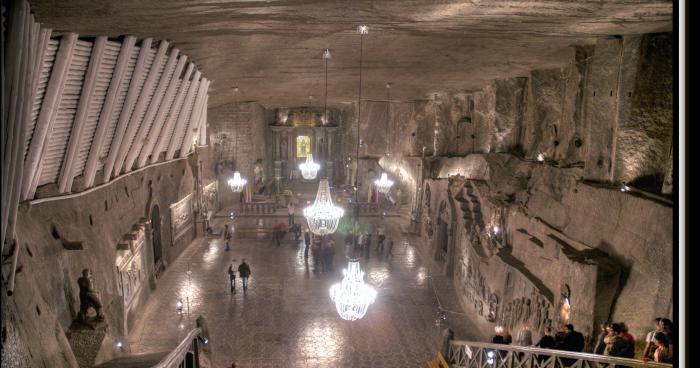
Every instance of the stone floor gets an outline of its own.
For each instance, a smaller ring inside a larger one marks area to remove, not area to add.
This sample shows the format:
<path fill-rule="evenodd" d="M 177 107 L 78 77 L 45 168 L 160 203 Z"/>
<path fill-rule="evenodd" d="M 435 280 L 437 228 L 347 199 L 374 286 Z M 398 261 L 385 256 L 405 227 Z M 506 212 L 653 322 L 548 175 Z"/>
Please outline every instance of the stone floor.
<path fill-rule="evenodd" d="M 330 273 L 314 273 L 312 259 L 304 260 L 303 242 L 297 243 L 289 236 L 281 248 L 268 239 L 235 239 L 231 251 L 225 251 L 221 239 L 198 238 L 171 264 L 158 281 L 157 288 L 131 332 L 126 348 L 133 354 L 153 353 L 172 349 L 184 335 L 199 315 L 203 315 L 208 323 L 214 367 L 229 367 L 233 360 L 243 367 L 423 367 L 439 348 L 439 334 L 443 326 L 436 325 L 437 307 L 436 290 L 445 309 L 459 310 L 450 280 L 435 274 L 430 262 L 424 262 L 411 237 L 401 233 L 398 218 L 386 219 L 388 233 L 395 238 L 394 257 L 381 256 L 372 249 L 369 258 L 363 257 L 361 262 L 366 281 L 377 289 L 378 297 L 363 319 L 351 322 L 340 319 L 329 296 L 329 287 L 342 279 L 342 270 L 346 265 L 343 249 L 338 249 L 334 261 L 334 271 Z M 227 269 L 232 260 L 236 267 L 244 257 L 252 270 L 247 294 L 242 292 L 239 278 L 236 295 L 229 292 Z M 464 318 L 450 318 L 449 324 L 459 339 L 474 338 L 469 321 Z M 180 297 L 185 303 L 184 314 L 176 313 L 175 304 Z M 249 226 L 245 219 L 238 219 L 237 228 Z M 224 219 L 216 218 L 214 226 L 222 228 Z M 344 248 L 339 234 L 335 243 Z M 376 218 L 367 221 L 380 221 Z"/>

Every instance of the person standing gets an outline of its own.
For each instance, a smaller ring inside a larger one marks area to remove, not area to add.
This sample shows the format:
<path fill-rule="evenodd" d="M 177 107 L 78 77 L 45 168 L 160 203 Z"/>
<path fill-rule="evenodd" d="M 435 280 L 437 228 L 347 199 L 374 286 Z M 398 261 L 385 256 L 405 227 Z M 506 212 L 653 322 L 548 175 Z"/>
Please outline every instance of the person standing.
<path fill-rule="evenodd" d="M 230 229 L 228 224 L 225 224 L 224 234 L 225 246 L 226 244 L 225 250 L 227 251 L 231 250 L 230 249 L 231 229 Z"/>
<path fill-rule="evenodd" d="M 608 330 L 609 334 L 605 339 L 606 344 L 606 348 L 603 355 L 609 356 L 620 357 L 624 357 L 626 351 L 627 351 L 629 342 L 621 336 L 622 330 L 621 326 L 617 323 L 613 323 Z"/>
<path fill-rule="evenodd" d="M 394 244 L 394 242 L 393 238 L 389 237 L 387 243 L 388 241 L 388 248 L 387 257 L 392 256 L 393 259 L 393 254 L 392 252 Z"/>
<path fill-rule="evenodd" d="M 653 342 L 657 347 L 654 352 L 654 361 L 662 363 L 673 363 L 673 355 L 672 348 L 668 339 L 667 335 L 662 332 L 658 332 L 654 334 Z"/>
<path fill-rule="evenodd" d="M 382 253 L 383 255 L 384 249 L 384 242 L 386 238 L 385 231 L 383 224 L 377 228 L 377 244 L 376 249 L 377 251 Z"/>
<path fill-rule="evenodd" d="M 304 241 L 305 245 L 304 254 L 304 258 L 307 259 L 308 257 L 309 249 L 311 242 L 311 237 L 309 229 L 307 228 L 304 234 Z"/>
<path fill-rule="evenodd" d="M 242 263 L 240 264 L 238 268 L 239 274 L 241 278 L 244 292 L 248 291 L 247 290 L 248 283 L 248 279 L 251 274 L 251 271 L 249 266 L 245 261 L 245 259 L 242 259 Z"/>
<path fill-rule="evenodd" d="M 645 339 L 646 343 L 645 348 L 643 354 L 643 360 L 645 361 L 654 360 L 654 353 L 656 346 L 654 343 L 654 336 L 657 332 L 661 332 L 663 328 L 662 319 L 661 317 L 657 317 L 654 321 L 655 321 L 655 329 L 651 331 L 647 334 Z"/>
<path fill-rule="evenodd" d="M 601 323 L 600 328 L 601 331 L 597 338 L 595 347 L 594 348 L 593 353 L 595 354 L 602 355 L 604 352 L 606 345 L 604 341 L 605 338 L 608 334 L 607 328 L 609 327 L 609 323 L 607 322 L 603 322 L 605 323 Z"/>
<path fill-rule="evenodd" d="M 336 250 L 335 249 L 335 243 L 333 239 L 331 238 L 328 243 L 329 245 L 328 263 L 327 266 L 328 271 L 331 272 L 333 271 L 333 262 Z"/>
<path fill-rule="evenodd" d="M 319 265 L 321 262 L 321 241 L 319 236 L 314 234 L 312 242 L 313 269 L 314 274 L 318 271 Z"/>
<path fill-rule="evenodd" d="M 230 292 L 234 294 L 236 293 L 235 287 L 235 283 L 236 273 L 233 262 L 233 259 L 228 269 L 228 271 L 230 282 Z"/>
<path fill-rule="evenodd" d="M 288 225 L 294 225 L 294 224 L 295 204 L 290 200 L 287 207 L 288 207 Z"/>

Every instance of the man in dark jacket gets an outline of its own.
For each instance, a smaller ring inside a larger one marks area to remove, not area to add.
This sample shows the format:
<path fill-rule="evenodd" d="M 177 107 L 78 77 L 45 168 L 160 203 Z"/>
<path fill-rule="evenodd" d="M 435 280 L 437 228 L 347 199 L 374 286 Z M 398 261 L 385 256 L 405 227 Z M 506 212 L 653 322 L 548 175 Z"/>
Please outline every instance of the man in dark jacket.
<path fill-rule="evenodd" d="M 565 325 L 565 326 L 563 339 L 555 344 L 554 348 L 560 350 L 575 352 L 582 352 L 585 342 L 584 337 L 581 333 L 574 330 L 574 326 L 570 324 Z M 561 360 L 565 366 L 569 366 L 575 362 L 575 359 L 565 358 Z"/>
<path fill-rule="evenodd" d="M 242 263 L 239 265 L 238 270 L 240 277 L 242 281 L 244 293 L 245 292 L 247 291 L 248 279 L 251 273 L 249 265 L 245 262 L 245 259 L 242 259 Z"/>
<path fill-rule="evenodd" d="M 311 235 L 309 229 L 307 229 L 304 234 L 304 241 L 305 245 L 304 254 L 304 258 L 306 259 L 308 258 L 310 243 L 311 245 Z"/>
<path fill-rule="evenodd" d="M 232 262 L 228 269 L 228 272 L 230 280 L 230 292 L 235 294 L 236 293 L 235 286 L 235 276 L 236 278 L 235 271 L 233 261 Z"/>

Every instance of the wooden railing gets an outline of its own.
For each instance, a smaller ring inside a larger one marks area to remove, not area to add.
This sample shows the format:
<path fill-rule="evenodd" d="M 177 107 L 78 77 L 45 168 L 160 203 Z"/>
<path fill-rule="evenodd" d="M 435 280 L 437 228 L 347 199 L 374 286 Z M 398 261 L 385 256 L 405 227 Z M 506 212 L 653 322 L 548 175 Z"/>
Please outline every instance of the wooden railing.
<path fill-rule="evenodd" d="M 565 367 L 586 368 L 611 368 L 618 367 L 641 368 L 673 368 L 672 364 L 645 362 L 639 360 L 606 356 L 587 353 L 578 353 L 558 350 L 485 343 L 466 341 L 451 341 L 447 359 L 451 367 L 480 368 L 494 368 L 498 367 L 519 368 L 561 368 Z"/>
<path fill-rule="evenodd" d="M 199 368 L 200 341 L 202 330 L 199 328 L 193 328 L 174 350 L 167 355 L 157 364 L 151 368 Z"/>

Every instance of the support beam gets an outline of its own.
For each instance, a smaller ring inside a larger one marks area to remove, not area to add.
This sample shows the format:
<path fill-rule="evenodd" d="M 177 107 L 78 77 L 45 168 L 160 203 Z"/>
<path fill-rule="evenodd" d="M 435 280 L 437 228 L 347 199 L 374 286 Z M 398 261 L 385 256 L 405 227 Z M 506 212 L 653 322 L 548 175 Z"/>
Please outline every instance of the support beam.
<path fill-rule="evenodd" d="M 126 139 L 120 147 L 114 170 L 116 176 L 120 173 L 128 152 L 136 147 L 140 147 L 141 143 L 135 140 L 130 144 L 128 138 L 134 136 L 137 130 L 140 126 L 145 125 L 145 119 L 139 122 L 140 117 L 150 102 L 149 98 L 150 92 L 154 87 L 154 85 L 157 81 L 159 65 L 163 62 L 169 45 L 167 41 L 161 41 L 159 47 L 141 92 L 137 103 L 131 116 L 125 135 Z M 124 171 L 130 171 L 131 167 L 127 166 Z"/>
<path fill-rule="evenodd" d="M 153 130 L 153 120 L 164 97 L 168 86 L 172 78 L 178 78 L 172 71 L 175 67 L 179 53 L 179 49 L 172 49 L 162 75 L 160 79 L 152 100 L 149 105 L 140 128 L 134 139 L 134 148 L 129 150 L 125 164 L 127 168 L 132 168 L 141 151 L 147 146 L 147 142 L 146 135 Z"/>
<path fill-rule="evenodd" d="M 182 100 L 185 94 L 186 83 L 188 82 L 194 67 L 194 63 L 189 63 L 188 67 L 182 80 L 180 88 L 170 109 L 168 117 L 164 123 L 157 141 L 151 154 L 151 163 L 156 163 L 161 152 L 167 140 L 173 137 L 167 137 L 168 132 L 175 122 L 175 118 L 182 107 Z"/>
<path fill-rule="evenodd" d="M 207 139 L 207 125 L 208 103 L 208 94 L 205 98 L 202 114 L 202 121 L 199 128 L 199 136 L 198 145 L 202 146 L 206 146 L 208 144 Z"/>
<path fill-rule="evenodd" d="M 25 162 L 22 189 L 22 199 L 28 199 L 33 195 L 39 179 L 41 163 L 48 140 L 47 138 L 50 134 L 53 128 L 56 118 L 62 93 L 65 86 L 65 82 L 71 62 L 73 52 L 78 36 L 74 33 L 70 33 L 63 36 L 59 48 L 53 67 L 51 76 L 42 103 L 41 110 L 39 115 Z"/>
<path fill-rule="evenodd" d="M 127 94 L 114 135 L 109 152 L 109 154 L 103 170 L 104 182 L 108 182 L 110 179 L 125 132 L 127 125 L 132 113 L 134 105 L 139 94 L 138 87 L 138 82 L 145 70 L 145 61 L 147 56 L 150 51 L 152 41 L 151 37 L 143 40 L 133 75 L 132 76 Z M 118 176 L 117 172 L 114 176 Z"/>
<path fill-rule="evenodd" d="M 181 111 L 179 115 L 174 129 L 173 130 L 173 135 L 169 143 L 165 158 L 166 161 L 171 160 L 174 156 L 176 149 L 180 147 L 180 143 L 178 137 L 185 135 L 185 130 L 188 127 L 191 114 L 193 109 L 190 110 L 190 114 L 187 114 L 188 106 L 192 105 L 195 96 L 201 82 L 200 78 L 201 76 L 201 71 L 196 71 L 184 100 L 182 104 Z"/>
<path fill-rule="evenodd" d="M 199 88 L 197 98 L 196 98 L 192 113 L 189 119 L 189 123 L 185 132 L 180 149 L 180 153 L 179 157 L 185 157 L 189 150 L 192 144 L 191 141 L 196 131 L 198 131 L 202 116 L 202 113 L 206 98 L 209 84 L 208 78 L 203 78 Z"/>
<path fill-rule="evenodd" d="M 59 178 L 59 192 L 64 193 L 71 190 L 74 175 L 73 173 L 77 154 L 79 150 L 85 124 L 86 123 L 91 101 L 100 67 L 102 60 L 103 53 L 107 40 L 107 36 L 100 36 L 95 39 L 89 64 L 84 80 L 76 113 L 70 135 Z"/>
<path fill-rule="evenodd" d="M 124 40 L 122 44 L 107 92 L 90 149 L 84 171 L 85 187 L 93 187 L 99 156 L 103 149 L 106 132 L 114 111 L 114 105 L 117 98 L 119 89 L 132 53 L 136 38 L 128 35 Z"/>
<path fill-rule="evenodd" d="M 170 109 L 169 102 L 176 90 L 178 83 L 179 77 L 187 60 L 187 55 L 181 55 L 173 75 L 168 86 L 166 93 L 159 108 L 156 116 L 152 124 L 151 132 L 149 134 L 149 138 L 139 157 L 138 168 L 141 168 L 145 166 L 153 149 L 163 127 L 165 118 Z"/>

